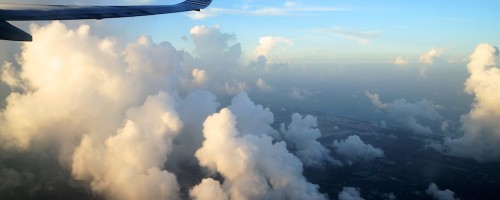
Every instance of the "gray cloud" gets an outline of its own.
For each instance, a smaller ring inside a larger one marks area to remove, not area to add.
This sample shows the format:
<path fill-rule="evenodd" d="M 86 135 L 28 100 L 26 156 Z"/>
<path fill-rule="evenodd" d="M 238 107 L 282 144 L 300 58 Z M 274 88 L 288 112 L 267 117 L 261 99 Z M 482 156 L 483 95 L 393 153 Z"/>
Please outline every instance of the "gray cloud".
<path fill-rule="evenodd" d="M 340 200 L 363 200 L 365 199 L 361 197 L 360 192 L 357 188 L 349 187 L 344 187 L 342 191 L 339 193 L 338 198 Z"/>
<path fill-rule="evenodd" d="M 436 200 L 457 200 L 459 199 L 454 197 L 454 192 L 450 190 L 446 189 L 447 190 L 440 190 L 436 184 L 435 183 L 431 183 L 425 193 L 431 196 Z"/>
<path fill-rule="evenodd" d="M 365 90 L 365 93 L 375 107 L 380 110 L 387 112 L 392 118 L 401 122 L 409 129 L 415 133 L 422 134 L 432 134 L 433 132 L 430 127 L 421 124 L 417 120 L 437 120 L 442 118 L 442 117 L 437 110 L 440 106 L 429 100 L 423 99 L 419 101 L 414 103 L 410 103 L 403 99 L 397 99 L 390 103 L 383 103 L 380 99 L 378 93 L 370 93 Z"/>
<path fill-rule="evenodd" d="M 316 140 L 321 137 L 321 133 L 317 127 L 317 122 L 316 118 L 310 115 L 304 116 L 304 117 L 297 113 L 292 115 L 292 120 L 287 129 L 285 129 L 285 125 L 282 123 L 282 132 L 286 141 L 294 145 L 296 149 L 296 154 L 299 159 L 307 166 L 314 167 L 322 167 L 324 163 L 327 163 L 335 165 L 341 165 L 341 163 L 330 156 L 330 151 Z"/>
<path fill-rule="evenodd" d="M 360 161 L 367 161 L 384 156 L 384 152 L 381 149 L 373 147 L 372 145 L 364 143 L 359 136 L 353 135 L 344 140 L 339 141 L 335 140 L 333 143 L 333 147 L 336 153 L 344 157 L 348 160 L 348 164 L 352 164 L 353 162 Z"/>

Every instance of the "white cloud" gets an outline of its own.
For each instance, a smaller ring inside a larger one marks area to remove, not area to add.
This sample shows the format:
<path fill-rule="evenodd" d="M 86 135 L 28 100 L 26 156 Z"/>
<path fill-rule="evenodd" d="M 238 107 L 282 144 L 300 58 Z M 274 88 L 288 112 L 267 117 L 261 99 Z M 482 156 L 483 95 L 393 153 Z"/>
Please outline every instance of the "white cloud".
<path fill-rule="evenodd" d="M 225 192 L 223 190 L 219 182 L 210 178 L 206 179 L 203 179 L 201 183 L 190 190 L 190 196 L 195 200 L 229 200 L 229 195 Z"/>
<path fill-rule="evenodd" d="M 372 104 L 378 109 L 383 109 L 387 108 L 388 104 L 381 102 L 381 101 L 378 94 L 376 93 L 374 93 L 372 94 L 367 91 L 365 91 L 365 95 L 370 99 Z"/>
<path fill-rule="evenodd" d="M 272 50 L 282 44 L 287 45 L 289 46 L 293 44 L 292 40 L 279 36 L 275 37 L 271 36 L 264 36 L 266 37 L 261 37 L 259 41 L 259 46 L 257 46 L 254 53 L 255 57 L 263 56 L 268 57 Z"/>
<path fill-rule="evenodd" d="M 339 193 L 338 198 L 340 200 L 363 200 L 365 199 L 361 197 L 360 192 L 358 189 L 351 187 L 344 187 L 342 191 Z"/>
<path fill-rule="evenodd" d="M 457 200 L 459 199 L 454 197 L 454 192 L 448 189 L 444 190 L 440 190 L 436 184 L 435 183 L 431 183 L 425 193 L 431 196 L 436 200 Z"/>
<path fill-rule="evenodd" d="M 408 59 L 404 58 L 400 56 L 399 56 L 395 58 L 393 62 L 395 65 L 407 65 L 408 63 Z"/>
<path fill-rule="evenodd" d="M 240 122 L 237 126 L 238 131 L 242 134 L 268 135 L 276 139 L 280 139 L 279 138 L 278 132 L 271 127 L 271 125 L 274 121 L 274 116 L 270 109 L 265 107 L 261 105 L 257 105 L 249 98 L 248 94 L 243 92 L 239 94 L 232 99 L 231 104 L 228 108 L 237 117 Z"/>
<path fill-rule="evenodd" d="M 319 31 L 330 33 L 337 36 L 342 37 L 346 39 L 355 41 L 359 43 L 360 44 L 365 45 L 369 43 L 372 40 L 382 35 L 382 31 L 359 31 L 348 28 L 336 27 L 338 28 L 328 29 L 323 29 Z"/>
<path fill-rule="evenodd" d="M 384 153 L 381 149 L 373 147 L 372 145 L 364 143 L 359 136 L 355 135 L 350 136 L 345 140 L 338 141 L 336 140 L 332 143 L 336 153 L 343 156 L 348 159 L 348 163 L 352 164 L 352 162 L 360 161 L 366 161 L 385 156 Z"/>
<path fill-rule="evenodd" d="M 282 124 L 282 132 L 286 141 L 295 145 L 296 150 L 296 154 L 299 159 L 307 166 L 314 167 L 322 167 L 324 163 L 328 163 L 336 165 L 341 165 L 341 163 L 335 160 L 329 155 L 331 152 L 316 140 L 321 137 L 321 133 L 317 127 L 317 121 L 315 117 L 308 115 L 304 117 L 297 113 L 292 115 L 292 120 L 287 129 L 284 128 L 284 124 Z"/>
<path fill-rule="evenodd" d="M 474 96 L 474 101 L 468 114 L 462 116 L 461 120 L 464 133 L 462 137 L 446 140 L 445 144 L 449 149 L 449 154 L 456 156 L 470 158 L 480 161 L 495 161 L 500 159 L 500 149 L 498 145 L 500 142 L 500 124 L 497 119 L 500 119 L 500 84 L 500 70 L 497 66 L 498 62 L 498 50 L 494 46 L 487 44 L 479 44 L 471 55 L 469 64 L 466 66 L 470 75 L 465 84 L 465 91 Z"/>
<path fill-rule="evenodd" d="M 268 7 L 253 9 L 248 9 L 250 7 L 246 5 L 247 9 L 233 9 L 221 8 L 211 7 L 204 9 L 199 12 L 193 12 L 187 13 L 188 17 L 194 20 L 200 20 L 219 15 L 223 14 L 230 15 L 241 15 L 264 16 L 285 16 L 298 14 L 302 13 L 313 12 L 331 12 L 346 11 L 351 9 L 338 7 L 314 6 L 304 5 L 300 5 L 297 3 L 288 1 L 284 3 L 283 7 Z"/>
<path fill-rule="evenodd" d="M 302 164 L 298 159 L 287 151 L 286 146 L 284 142 L 278 142 L 273 144 L 272 138 L 266 135 L 257 136 L 252 134 L 241 135 L 236 127 L 238 123 L 245 123 L 245 121 L 237 121 L 237 116 L 233 115 L 229 109 L 222 109 L 220 112 L 208 117 L 204 124 L 203 132 L 206 139 L 203 144 L 203 147 L 196 152 L 196 156 L 199 160 L 201 165 L 206 167 L 214 172 L 218 172 L 224 177 L 223 190 L 232 199 L 326 199 L 326 197 L 318 192 L 318 186 L 308 183 L 306 179 L 301 175 L 302 169 Z"/>
<path fill-rule="evenodd" d="M 193 78 L 193 82 L 198 85 L 202 85 L 206 83 L 208 79 L 208 76 L 205 70 L 199 69 L 193 69 L 192 74 Z"/>
<path fill-rule="evenodd" d="M 420 55 L 419 59 L 419 63 L 426 64 L 433 64 L 435 58 L 441 56 L 442 52 L 442 50 L 434 49 L 432 49 L 427 52 L 421 55 Z"/>
<path fill-rule="evenodd" d="M 48 148 L 54 149 L 63 165 L 69 167 L 75 178 L 91 183 L 90 187 L 96 192 L 114 199 L 147 199 L 177 198 L 179 189 L 175 175 L 163 169 L 163 165 L 171 151 L 172 141 L 180 131 L 182 124 L 175 109 L 175 100 L 167 93 L 177 86 L 178 76 L 182 54 L 167 43 L 155 44 L 147 37 L 142 37 L 121 49 L 110 39 L 103 39 L 92 36 L 86 24 L 72 31 L 58 21 L 43 27 L 35 27 L 32 31 L 35 42 L 25 44 L 19 58 L 22 65 L 16 75 L 27 89 L 19 93 L 11 93 L 7 99 L 5 108 L 0 115 L 0 138 L 9 142 L 1 148 L 30 149 L 34 150 Z"/>

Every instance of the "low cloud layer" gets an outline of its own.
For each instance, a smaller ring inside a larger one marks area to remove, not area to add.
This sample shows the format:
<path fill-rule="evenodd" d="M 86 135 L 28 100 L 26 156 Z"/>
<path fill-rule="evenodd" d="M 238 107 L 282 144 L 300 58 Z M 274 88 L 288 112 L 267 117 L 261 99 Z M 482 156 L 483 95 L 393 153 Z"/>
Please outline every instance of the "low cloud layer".
<path fill-rule="evenodd" d="M 418 134 L 432 134 L 433 132 L 429 126 L 422 125 L 418 120 L 427 120 L 432 121 L 441 119 L 442 117 L 437 110 L 440 106 L 429 100 L 423 99 L 414 103 L 410 103 L 403 99 L 397 99 L 390 103 L 385 103 L 381 101 L 379 95 L 376 93 L 370 93 L 365 91 L 366 96 L 369 98 L 373 105 L 373 106 L 382 111 L 386 112 L 395 120 L 399 121 L 405 125 L 409 129 Z"/>
<path fill-rule="evenodd" d="M 338 198 L 340 200 L 364 200 L 364 198 L 362 198 L 360 192 L 357 188 L 349 187 L 344 187 L 342 191 L 339 193 Z"/>
<path fill-rule="evenodd" d="M 321 137 L 321 133 L 317 127 L 317 121 L 315 117 L 308 115 L 304 117 L 297 113 L 292 115 L 292 121 L 285 130 L 285 124 L 282 124 L 282 132 L 287 142 L 294 145 L 296 152 L 297 157 L 307 166 L 316 167 L 322 167 L 326 163 L 336 165 L 341 165 L 341 163 L 330 156 L 330 151 L 316 140 Z"/>
<path fill-rule="evenodd" d="M 344 157 L 348 160 L 348 164 L 352 164 L 353 162 L 360 161 L 367 161 L 384 156 L 384 152 L 380 148 L 376 148 L 369 144 L 364 143 L 359 136 L 353 135 L 344 140 L 339 141 L 335 140 L 333 143 L 333 147 L 336 153 Z"/>
<path fill-rule="evenodd" d="M 407 65 L 409 63 L 408 59 L 404 58 L 400 56 L 399 56 L 395 58 L 393 62 L 395 65 Z"/>
<path fill-rule="evenodd" d="M 462 137 L 446 140 L 445 145 L 448 149 L 450 155 L 468 158 L 472 158 L 479 161 L 496 161 L 500 160 L 500 148 L 498 144 L 500 143 L 500 123 L 497 122 L 500 117 L 500 88 L 500 70 L 498 67 L 498 49 L 492 45 L 486 44 L 480 44 L 470 56 L 470 61 L 467 67 L 470 76 L 465 83 L 465 91 L 469 94 L 474 96 L 474 101 L 468 114 L 462 116 L 461 120 L 463 133 Z"/>
<path fill-rule="evenodd" d="M 454 197 L 454 192 L 448 189 L 444 190 L 440 190 L 436 184 L 435 183 L 431 183 L 425 193 L 433 197 L 433 199 L 438 200 L 459 200 L 459 199 Z"/>

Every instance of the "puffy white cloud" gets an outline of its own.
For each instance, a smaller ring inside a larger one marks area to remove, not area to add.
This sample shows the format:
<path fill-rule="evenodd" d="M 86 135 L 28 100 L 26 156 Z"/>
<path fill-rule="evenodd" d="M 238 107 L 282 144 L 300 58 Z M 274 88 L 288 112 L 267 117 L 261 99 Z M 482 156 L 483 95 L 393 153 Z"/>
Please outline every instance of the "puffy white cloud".
<path fill-rule="evenodd" d="M 128 109 L 127 114 L 128 118 L 122 128 L 118 130 L 117 134 L 106 139 L 105 143 L 101 144 L 90 136 L 84 136 L 80 145 L 75 150 L 72 167 L 75 178 L 81 180 L 90 181 L 93 190 L 104 193 L 112 198 L 125 199 L 178 199 L 179 188 L 175 175 L 161 169 L 172 149 L 172 141 L 182 128 L 182 123 L 173 107 L 173 100 L 164 93 L 160 93 L 147 99 L 142 107 Z"/>
<path fill-rule="evenodd" d="M 272 87 L 265 82 L 262 78 L 259 78 L 256 83 L 257 88 L 261 91 L 266 92 L 270 92 L 272 91 Z"/>
<path fill-rule="evenodd" d="M 232 34 L 222 33 L 219 26 L 210 27 L 202 26 L 196 26 L 191 29 L 190 34 L 191 38 L 195 45 L 195 54 L 201 59 L 205 61 L 214 62 L 220 62 L 224 61 L 227 63 L 236 63 L 239 58 L 241 54 L 241 49 L 240 44 L 229 45 L 229 42 L 236 37 Z"/>
<path fill-rule="evenodd" d="M 275 48 L 282 44 L 287 45 L 291 45 L 293 44 L 292 40 L 279 36 L 274 37 L 272 36 L 265 36 L 260 38 L 259 42 L 259 46 L 257 46 L 254 53 L 256 57 L 261 56 L 263 56 L 268 57 L 271 51 Z"/>
<path fill-rule="evenodd" d="M 43 27 L 36 27 L 32 30 L 35 42 L 25 44 L 20 57 L 21 70 L 17 73 L 26 89 L 20 93 L 12 93 L 7 99 L 7 104 L 0 120 L 2 139 L 7 140 L 11 148 L 32 149 L 43 149 L 44 144 L 55 146 L 64 165 L 70 167 L 75 179 L 88 181 L 94 191 L 113 199 L 159 199 L 164 198 L 177 199 L 179 188 L 174 175 L 163 169 L 163 165 L 172 149 L 172 141 L 180 131 L 183 124 L 175 110 L 176 100 L 164 91 L 170 91 L 177 87 L 178 76 L 183 53 L 176 51 L 169 43 L 155 44 L 146 36 L 120 50 L 112 39 L 100 39 L 89 34 L 89 26 L 84 25 L 74 30 L 68 29 L 58 21 Z"/>
<path fill-rule="evenodd" d="M 421 55 L 420 55 L 419 59 L 419 63 L 426 64 L 432 64 L 434 63 L 434 59 L 442 54 L 442 51 L 437 49 L 432 49 L 427 52 Z"/>
<path fill-rule="evenodd" d="M 500 124 L 498 120 L 500 117 L 500 95 L 498 92 L 500 89 L 500 70 L 497 66 L 498 58 L 498 50 L 494 46 L 487 44 L 479 44 L 470 57 L 470 61 L 467 68 L 470 75 L 465 84 L 465 91 L 474 96 L 474 101 L 471 107 L 471 111 L 467 114 L 462 116 L 461 121 L 462 122 L 463 136 L 455 139 L 448 139 L 445 143 L 451 155 L 470 158 L 480 161 L 491 161 L 500 159 L 500 148 L 498 145 L 500 142 Z"/>
<path fill-rule="evenodd" d="M 222 96 L 230 96 L 250 90 L 246 82 L 235 78 L 240 70 L 241 45 L 238 43 L 233 44 L 234 35 L 221 32 L 220 27 L 216 25 L 212 27 L 200 26 L 193 27 L 190 33 L 190 37 L 194 44 L 193 56 L 186 53 L 184 57 L 183 69 L 188 75 L 194 77 L 185 81 L 185 86 L 189 89 L 198 89 L 203 88 Z M 203 84 L 200 86 L 200 80 Z"/>
<path fill-rule="evenodd" d="M 206 179 L 203 179 L 201 183 L 190 190 L 190 196 L 195 200 L 229 200 L 229 198 L 228 194 L 224 192 L 219 182 L 210 178 Z"/>
<path fill-rule="evenodd" d="M 365 95 L 370 99 L 372 104 L 378 109 L 383 109 L 387 108 L 388 104 L 381 102 L 379 95 L 376 93 L 374 93 L 372 94 L 367 91 L 365 91 Z"/>
<path fill-rule="evenodd" d="M 193 78 L 193 82 L 198 85 L 202 85 L 206 82 L 207 82 L 208 77 L 206 71 L 201 69 L 193 69 L 192 74 Z"/>
<path fill-rule="evenodd" d="M 442 117 L 437 110 L 440 106 L 429 100 L 423 99 L 419 101 L 414 103 L 410 103 L 403 99 L 397 99 L 390 103 L 384 103 L 379 99 L 379 95 L 376 93 L 370 93 L 365 90 L 365 93 L 375 107 L 380 110 L 385 111 L 393 118 L 405 124 L 407 128 L 411 129 L 414 133 L 423 134 L 431 134 L 433 133 L 430 127 L 423 125 L 418 122 L 418 119 L 427 120 L 437 120 L 442 118 Z"/>
<path fill-rule="evenodd" d="M 364 200 L 364 198 L 362 198 L 359 190 L 355 188 L 351 187 L 344 187 L 342 191 L 339 193 L 338 198 L 340 200 Z"/>
<path fill-rule="evenodd" d="M 302 169 L 302 164 L 296 157 L 289 153 L 284 142 L 272 143 L 272 138 L 266 135 L 257 136 L 252 134 L 241 135 L 237 128 L 236 118 L 229 109 L 222 109 L 220 112 L 208 117 L 204 124 L 204 135 L 206 139 L 203 143 L 203 147 L 196 152 L 196 156 L 199 160 L 201 165 L 206 167 L 215 172 L 219 172 L 224 178 L 223 191 L 230 195 L 230 199 L 326 199 L 326 197 L 318 192 L 318 186 L 308 183 L 305 178 L 301 175 Z"/>
<path fill-rule="evenodd" d="M 349 160 L 347 161 L 351 164 L 356 161 L 362 160 L 366 161 L 367 160 L 371 160 L 379 157 L 383 157 L 384 153 L 381 149 L 373 147 L 372 145 L 364 143 L 359 136 L 355 135 L 351 135 L 347 139 L 339 141 L 335 140 L 333 143 L 333 147 L 336 153 L 343 156 Z"/>
<path fill-rule="evenodd" d="M 420 68 L 419 75 L 421 78 L 425 78 L 427 77 L 427 73 L 432 64 L 434 64 L 436 58 L 440 56 L 444 52 L 441 50 L 436 49 L 432 49 L 427 52 L 419 56 L 419 63 L 424 64 L 426 65 Z"/>
<path fill-rule="evenodd" d="M 399 56 L 395 58 L 393 62 L 395 65 L 407 65 L 408 63 L 408 59 L 404 58 L 400 56 Z"/>
<path fill-rule="evenodd" d="M 303 117 L 300 114 L 296 113 L 292 115 L 292 120 L 287 129 L 284 128 L 284 124 L 282 124 L 282 131 L 284 135 L 285 140 L 295 146 L 296 151 L 295 153 L 300 160 L 307 166 L 316 167 L 322 167 L 325 162 L 337 165 L 342 165 L 339 161 L 334 160 L 330 155 L 330 151 L 316 140 L 321 137 L 321 133 L 317 127 L 317 122 L 316 118 L 310 115 Z"/>
<path fill-rule="evenodd" d="M 271 125 L 274 121 L 274 117 L 272 113 L 269 108 L 266 108 L 261 105 L 257 105 L 249 98 L 247 93 L 241 93 L 232 99 L 231 104 L 228 108 L 237 118 L 240 123 L 237 124 L 237 128 L 240 133 L 244 134 L 265 135 L 269 135 L 275 138 L 279 138 L 278 132 L 271 127 Z"/>
<path fill-rule="evenodd" d="M 459 199 L 454 197 L 454 192 L 448 189 L 444 190 L 440 190 L 436 184 L 435 183 L 431 183 L 425 193 L 431 196 L 436 200 L 457 200 Z"/>

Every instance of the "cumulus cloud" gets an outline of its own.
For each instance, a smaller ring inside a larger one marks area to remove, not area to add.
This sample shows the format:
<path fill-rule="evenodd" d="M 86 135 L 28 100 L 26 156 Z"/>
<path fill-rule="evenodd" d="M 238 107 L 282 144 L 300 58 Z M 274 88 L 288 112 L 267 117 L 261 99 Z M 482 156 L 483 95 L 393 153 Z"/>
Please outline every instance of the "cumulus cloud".
<path fill-rule="evenodd" d="M 435 183 L 431 183 L 425 193 L 431 196 L 436 200 L 458 200 L 458 198 L 455 198 L 454 195 L 455 193 L 452 191 L 448 189 L 444 190 L 440 190 L 436 184 Z"/>
<path fill-rule="evenodd" d="M 289 153 L 284 142 L 272 143 L 272 138 L 266 135 L 259 135 L 249 134 L 241 135 L 237 128 L 237 117 L 228 109 L 222 109 L 220 112 L 208 117 L 204 124 L 203 132 L 206 139 L 203 143 L 203 147 L 196 152 L 196 156 L 199 160 L 201 165 L 206 167 L 214 172 L 218 172 L 224 177 L 224 181 L 222 189 L 231 199 L 326 199 L 326 197 L 318 192 L 318 186 L 310 183 L 301 175 L 302 169 L 302 164 L 296 157 Z M 198 185 L 199 188 L 207 187 L 208 183 L 204 185 Z M 196 197 L 196 192 L 191 191 L 191 195 Z M 218 187 L 212 181 L 211 187 Z M 245 123 L 245 121 L 238 121 L 238 123 Z"/>
<path fill-rule="evenodd" d="M 376 93 L 374 93 L 372 94 L 367 91 L 365 91 L 365 95 L 370 99 L 372 104 L 378 109 L 384 109 L 388 107 L 388 104 L 381 102 L 379 95 Z"/>
<path fill-rule="evenodd" d="M 198 85 L 203 85 L 207 80 L 208 79 L 206 71 L 201 69 L 193 69 L 192 74 L 193 78 L 193 82 Z"/>
<path fill-rule="evenodd" d="M 395 58 L 393 62 L 395 65 L 407 65 L 408 63 L 408 59 L 404 58 L 400 56 L 399 56 Z"/>
<path fill-rule="evenodd" d="M 471 55 L 469 64 L 467 66 L 468 71 L 470 76 L 465 83 L 465 91 L 474 96 L 474 101 L 471 107 L 471 111 L 467 114 L 462 116 L 461 120 L 463 133 L 462 137 L 446 140 L 445 144 L 449 149 L 449 154 L 456 156 L 470 158 L 480 161 L 492 161 L 500 159 L 500 149 L 498 145 L 500 142 L 500 124 L 497 119 L 500 119 L 500 96 L 498 92 L 500 89 L 500 70 L 497 66 L 498 58 L 498 49 L 492 45 L 486 44 L 479 44 Z"/>
<path fill-rule="evenodd" d="M 242 52 L 240 43 L 234 43 L 235 35 L 221 32 L 220 27 L 216 25 L 212 27 L 200 26 L 196 26 L 191 29 L 189 38 L 193 41 L 195 47 L 193 51 L 193 56 L 186 53 L 184 57 L 183 70 L 187 72 L 186 74 L 194 78 L 186 81 L 187 88 L 208 89 L 218 95 L 232 96 L 249 90 L 249 85 L 246 81 L 238 80 L 235 78 L 240 68 L 240 59 Z"/>
<path fill-rule="evenodd" d="M 441 50 L 436 49 L 432 49 L 427 52 L 419 56 L 419 63 L 426 65 L 422 67 L 419 72 L 419 76 L 422 78 L 426 78 L 427 77 L 427 73 L 432 64 L 434 64 L 436 58 L 440 56 L 444 52 Z"/>
<path fill-rule="evenodd" d="M 174 174 L 162 169 L 163 165 L 172 149 L 172 141 L 182 128 L 182 122 L 172 106 L 174 101 L 165 93 L 159 93 L 158 95 L 149 97 L 141 107 L 131 108 L 127 111 L 127 118 L 122 128 L 118 130 L 117 134 L 106 139 L 105 144 L 100 144 L 89 136 L 85 135 L 73 155 L 73 162 L 72 166 L 74 178 L 91 182 L 91 186 L 94 191 L 101 192 L 112 198 L 137 200 L 142 199 L 178 199 L 179 187 Z"/>
<path fill-rule="evenodd" d="M 233 64 L 237 63 L 239 58 L 241 54 L 241 47 L 239 43 L 234 44 L 230 46 L 230 42 L 235 39 L 235 35 L 221 32 L 220 27 L 216 25 L 215 27 L 197 26 L 193 27 L 190 32 L 190 36 L 195 46 L 194 52 L 197 57 L 203 61 L 199 66 L 203 66 L 207 64 L 212 64 L 209 62 L 214 62 L 218 64 L 224 63 L 224 65 L 219 67 L 219 68 L 227 66 L 229 64 Z"/>
<path fill-rule="evenodd" d="M 186 79 L 191 84 L 209 84 L 208 75 L 228 65 L 227 60 L 219 61 L 213 57 L 229 56 L 229 63 L 235 63 L 240 54 L 240 45 L 227 45 L 232 36 L 220 32 L 218 28 L 194 27 L 191 35 L 195 44 L 195 55 L 177 50 L 167 42 L 158 44 L 144 36 L 129 44 L 122 44 L 120 40 L 93 36 L 88 25 L 83 25 L 75 29 L 70 29 L 58 21 L 48 25 L 40 27 L 34 26 L 32 32 L 36 42 L 25 43 L 17 63 L 4 64 L 2 68 L 2 81 L 10 84 L 12 91 L 5 103 L 5 108 L 0 113 L 0 148 L 29 152 L 50 150 L 50 155 L 60 168 L 68 167 L 72 176 L 78 183 L 85 184 L 100 197 L 111 199 L 178 199 L 190 195 L 193 199 L 216 198 L 222 199 L 248 197 L 263 199 L 327 199 L 318 190 L 319 186 L 309 183 L 302 174 L 303 164 L 296 156 L 289 152 L 278 131 L 273 129 L 274 117 L 269 109 L 253 103 L 246 93 L 242 93 L 233 98 L 230 106 L 212 117 L 206 118 L 215 113 L 219 105 L 214 94 L 200 90 L 180 92 Z M 23 183 L 22 174 L 1 168 L 0 175 L 4 188 L 12 188 Z M 289 131 L 315 132 L 312 120 L 298 118 L 301 128 L 290 125 Z M 206 167 L 222 176 L 224 180 L 211 179 L 201 168 Z M 210 49 L 200 47 L 215 41 L 219 41 Z M 223 80 L 232 83 L 245 83 L 235 80 Z M 205 68 L 214 66 L 219 69 Z M 311 134 L 313 140 L 317 134 Z M 206 194 L 207 189 L 213 193 Z"/>
<path fill-rule="evenodd" d="M 333 143 L 333 147 L 336 153 L 348 159 L 348 163 L 353 164 L 351 163 L 359 160 L 366 161 L 385 156 L 384 153 L 381 149 L 373 147 L 372 145 L 364 143 L 359 136 L 353 135 L 344 140 L 339 141 L 335 140 Z"/>
<path fill-rule="evenodd" d="M 271 125 L 274 121 L 274 116 L 270 109 L 265 107 L 261 105 L 257 105 L 249 98 L 248 94 L 243 92 L 236 96 L 232 99 L 231 104 L 228 108 L 237 118 L 241 122 L 237 124 L 237 128 L 241 134 L 267 135 L 271 136 L 274 138 L 279 139 L 279 135 L 277 131 L 272 128 Z"/>
<path fill-rule="evenodd" d="M 201 183 L 190 190 L 190 195 L 192 199 L 197 200 L 229 200 L 229 198 L 228 194 L 224 192 L 219 182 L 211 178 L 203 179 Z"/>
<path fill-rule="evenodd" d="M 437 110 L 440 106 L 429 100 L 423 99 L 419 101 L 414 103 L 410 103 L 403 99 L 397 99 L 390 103 L 385 103 L 381 102 L 377 93 L 370 93 L 365 91 L 365 93 L 375 107 L 380 110 L 387 112 L 392 118 L 401 122 L 409 129 L 415 133 L 422 134 L 432 134 L 433 132 L 430 127 L 421 124 L 417 120 L 432 120 L 430 121 L 441 119 L 442 117 Z"/>
<path fill-rule="evenodd" d="M 292 115 L 292 120 L 287 129 L 285 129 L 284 124 L 281 125 L 285 140 L 289 143 L 293 144 L 296 150 L 295 154 L 306 166 L 315 167 L 322 167 L 324 163 L 328 163 L 336 165 L 342 165 L 339 161 L 334 160 L 330 155 L 330 151 L 316 140 L 321 137 L 321 133 L 317 127 L 317 119 L 310 115 L 303 117 L 300 114 L 296 113 Z"/>
<path fill-rule="evenodd" d="M 427 52 L 421 55 L 420 55 L 419 59 L 419 63 L 426 64 L 432 64 L 434 63 L 434 59 L 442 54 L 442 50 L 432 49 Z"/>
<path fill-rule="evenodd" d="M 287 45 L 289 46 L 293 44 L 292 40 L 279 36 L 274 37 L 272 36 L 265 36 L 260 38 L 259 42 L 259 46 L 256 47 L 254 54 L 257 58 L 259 56 L 263 56 L 268 57 L 272 50 L 277 47 L 283 44 L 283 45 Z"/>
<path fill-rule="evenodd" d="M 176 100 L 164 91 L 170 91 L 177 86 L 178 74 L 183 53 L 176 51 L 169 43 L 155 44 L 147 37 L 141 37 L 135 42 L 120 50 L 112 39 L 102 39 L 89 35 L 89 26 L 84 25 L 72 31 L 59 22 L 54 22 L 47 26 L 32 29 L 35 42 L 25 44 L 20 57 L 21 70 L 16 75 L 26 87 L 25 91 L 11 93 L 7 100 L 0 122 L 2 139 L 8 141 L 4 148 L 34 149 L 57 148 L 60 161 L 66 166 L 70 167 L 75 179 L 88 181 L 94 191 L 113 199 L 139 199 L 144 198 L 157 199 L 166 198 L 177 199 L 179 189 L 175 176 L 162 168 L 172 147 L 172 141 L 178 134 L 183 124 L 175 110 Z M 137 183 L 132 186 L 130 182 Z"/>
<path fill-rule="evenodd" d="M 357 188 L 349 187 L 344 187 L 342 191 L 339 193 L 338 198 L 340 200 L 364 200 L 364 198 L 362 198 L 360 192 Z"/>

